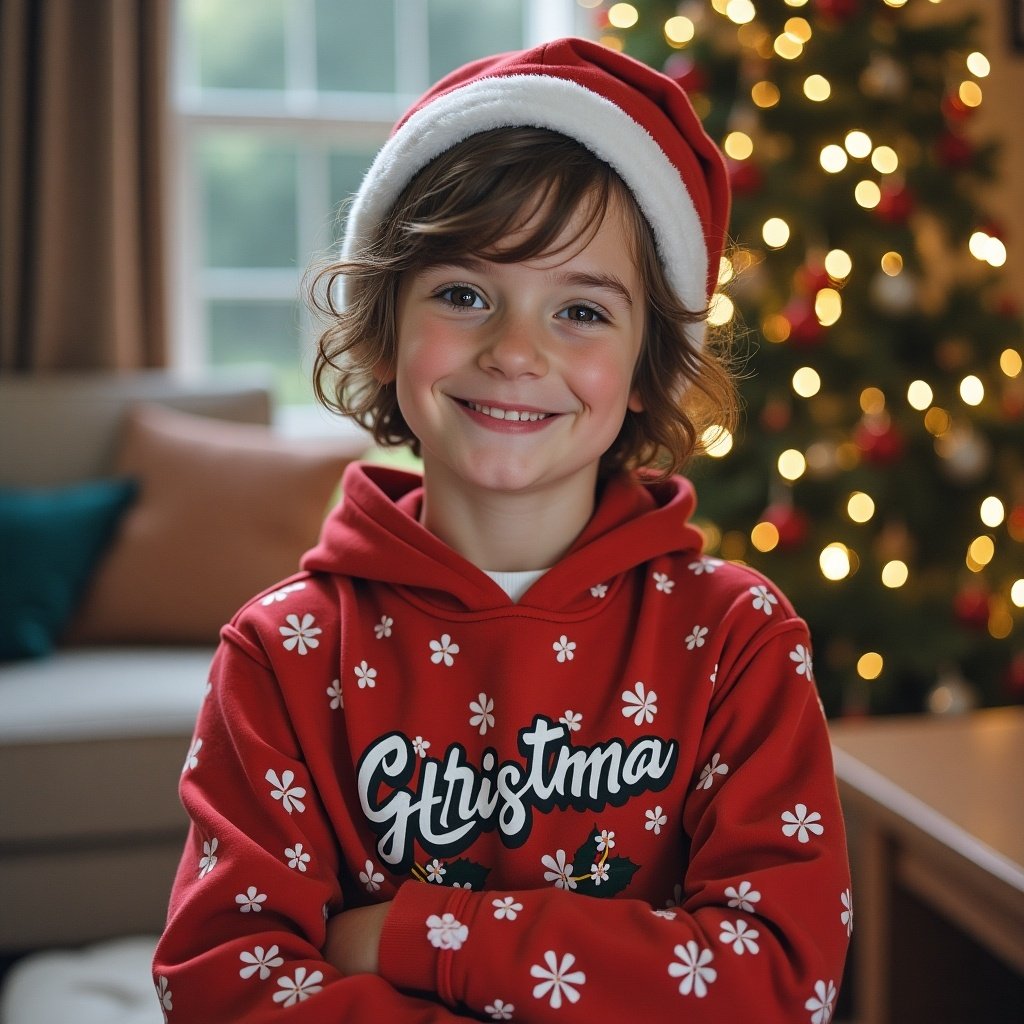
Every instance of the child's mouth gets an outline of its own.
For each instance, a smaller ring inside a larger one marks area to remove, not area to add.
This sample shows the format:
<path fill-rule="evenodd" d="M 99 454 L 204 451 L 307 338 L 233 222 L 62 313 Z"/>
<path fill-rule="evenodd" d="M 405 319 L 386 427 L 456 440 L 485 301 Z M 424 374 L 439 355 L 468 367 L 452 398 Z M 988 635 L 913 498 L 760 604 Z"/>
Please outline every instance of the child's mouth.
<path fill-rule="evenodd" d="M 466 400 L 463 404 L 477 413 L 490 417 L 496 420 L 515 422 L 537 422 L 549 418 L 554 414 L 540 412 L 490 406 Z"/>

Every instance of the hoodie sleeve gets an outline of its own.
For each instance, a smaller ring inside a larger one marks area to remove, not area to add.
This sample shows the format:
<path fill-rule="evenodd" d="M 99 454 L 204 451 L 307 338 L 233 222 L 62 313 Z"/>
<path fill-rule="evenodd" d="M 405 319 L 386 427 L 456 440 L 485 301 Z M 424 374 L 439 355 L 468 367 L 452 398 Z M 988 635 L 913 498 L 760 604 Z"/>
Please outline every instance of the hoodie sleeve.
<path fill-rule="evenodd" d="M 433 1000 L 400 993 L 388 982 L 371 974 L 343 978 L 322 956 L 327 914 L 345 908 L 339 876 L 338 840 L 322 808 L 289 723 L 287 709 L 272 671 L 256 646 L 228 628 L 213 661 L 209 688 L 183 770 L 180 793 L 192 823 L 173 889 L 167 925 L 154 959 L 154 983 L 166 1019 L 174 1024 L 280 1021 L 386 1021 L 398 1024 L 445 1024 L 464 1019 Z"/>
<path fill-rule="evenodd" d="M 764 1024 L 826 1024 L 833 1014 L 852 922 L 845 838 L 825 721 L 813 683 L 809 641 L 802 621 L 793 617 L 758 623 L 747 610 L 739 634 L 748 638 L 724 653 L 683 810 L 683 826 L 691 844 L 689 863 L 680 865 L 678 906 L 660 910 L 633 898 L 600 899 L 556 889 L 474 893 L 407 881 L 399 890 L 385 924 L 380 951 L 381 974 L 398 989 L 431 992 L 448 1005 L 521 1022 L 627 1020 L 707 1022 L 756 1020 Z"/>

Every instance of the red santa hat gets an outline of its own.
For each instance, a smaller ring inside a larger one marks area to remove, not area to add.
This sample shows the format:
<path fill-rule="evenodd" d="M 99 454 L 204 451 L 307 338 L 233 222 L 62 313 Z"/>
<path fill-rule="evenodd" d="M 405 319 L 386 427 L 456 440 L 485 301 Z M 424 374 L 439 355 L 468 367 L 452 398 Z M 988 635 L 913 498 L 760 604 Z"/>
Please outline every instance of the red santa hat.
<path fill-rule="evenodd" d="M 729 184 L 723 156 L 703 128 L 685 92 L 673 79 L 630 57 L 599 44 L 579 38 L 565 38 L 528 50 L 508 53 L 472 62 L 444 77 L 402 117 L 365 176 L 349 213 L 342 256 L 352 255 L 360 239 L 370 238 L 414 175 L 437 156 L 474 134 L 502 127 L 530 126 L 549 129 L 573 138 L 611 166 L 629 188 L 650 225 L 667 278 L 686 308 L 697 311 L 705 306 L 715 288 L 729 214 Z M 704 334 L 698 327 L 689 334 L 698 344 Z"/>

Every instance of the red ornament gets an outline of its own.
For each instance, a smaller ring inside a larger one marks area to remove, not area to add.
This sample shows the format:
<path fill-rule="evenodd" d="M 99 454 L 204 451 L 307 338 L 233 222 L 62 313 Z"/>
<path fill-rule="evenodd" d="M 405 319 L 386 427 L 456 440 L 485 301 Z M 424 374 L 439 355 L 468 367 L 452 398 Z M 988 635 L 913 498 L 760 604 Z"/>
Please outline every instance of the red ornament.
<path fill-rule="evenodd" d="M 854 432 L 854 441 L 867 461 L 880 466 L 890 465 L 899 460 L 904 450 L 904 441 L 901 433 L 887 416 L 864 418 Z"/>
<path fill-rule="evenodd" d="M 751 195 L 759 192 L 763 184 L 763 173 L 758 165 L 749 161 L 728 161 L 730 186 L 734 195 Z"/>
<path fill-rule="evenodd" d="M 961 624 L 970 628 L 981 630 L 987 630 L 990 613 L 990 603 L 991 595 L 984 587 L 977 585 L 970 585 L 965 587 L 955 595 L 953 602 L 953 610 L 956 620 Z"/>
<path fill-rule="evenodd" d="M 707 91 L 708 79 L 705 71 L 690 58 L 679 53 L 673 53 L 666 60 L 663 66 L 663 72 L 677 83 L 688 93 L 698 93 Z"/>
<path fill-rule="evenodd" d="M 860 0 L 815 0 L 815 6 L 823 18 L 838 23 L 843 23 L 853 18 L 859 12 Z"/>
<path fill-rule="evenodd" d="M 875 215 L 882 221 L 892 224 L 905 224 L 916 205 L 912 192 L 905 186 L 901 185 L 894 187 L 887 187 L 882 189 L 880 199 L 874 210 Z"/>
<path fill-rule="evenodd" d="M 798 297 L 792 300 L 783 311 L 782 315 L 789 323 L 791 327 L 789 339 L 793 344 L 803 347 L 814 347 L 821 343 L 825 335 L 825 330 L 816 316 L 813 306 L 806 298 Z"/>
<path fill-rule="evenodd" d="M 941 162 L 946 166 L 953 169 L 965 167 L 971 163 L 974 158 L 975 153 L 973 145 L 963 136 L 952 131 L 947 131 L 940 136 L 936 144 L 936 152 Z"/>
<path fill-rule="evenodd" d="M 809 522 L 807 516 L 799 509 L 789 504 L 774 504 L 767 507 L 761 515 L 761 521 L 767 522 L 776 527 L 779 537 L 778 546 L 779 550 L 790 550 L 800 547 L 806 540 L 809 530 Z"/>

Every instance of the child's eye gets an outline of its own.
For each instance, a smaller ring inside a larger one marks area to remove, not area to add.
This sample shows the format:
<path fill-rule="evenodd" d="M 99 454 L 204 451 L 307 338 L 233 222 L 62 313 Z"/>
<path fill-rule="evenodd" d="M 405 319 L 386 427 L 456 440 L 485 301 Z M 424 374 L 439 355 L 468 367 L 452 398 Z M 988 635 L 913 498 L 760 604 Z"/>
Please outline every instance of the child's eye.
<path fill-rule="evenodd" d="M 559 317 L 566 319 L 575 323 L 588 324 L 604 323 L 607 319 L 600 310 L 586 304 L 574 304 L 567 307 L 558 314 Z"/>
<path fill-rule="evenodd" d="M 452 306 L 462 308 L 480 309 L 485 308 L 485 302 L 475 289 L 462 285 L 453 285 L 444 288 L 436 293 L 437 297 Z"/>

